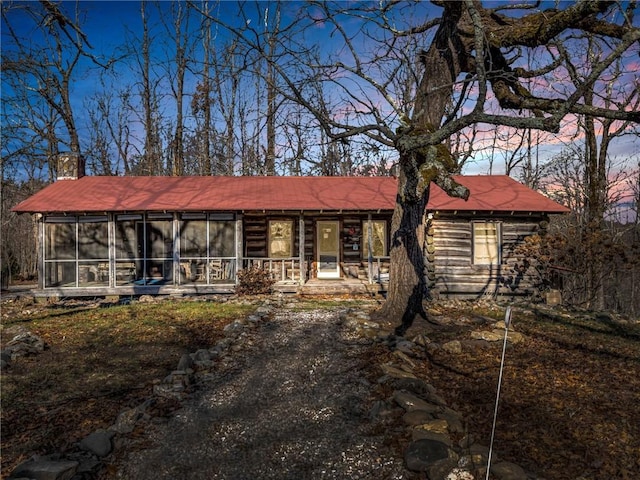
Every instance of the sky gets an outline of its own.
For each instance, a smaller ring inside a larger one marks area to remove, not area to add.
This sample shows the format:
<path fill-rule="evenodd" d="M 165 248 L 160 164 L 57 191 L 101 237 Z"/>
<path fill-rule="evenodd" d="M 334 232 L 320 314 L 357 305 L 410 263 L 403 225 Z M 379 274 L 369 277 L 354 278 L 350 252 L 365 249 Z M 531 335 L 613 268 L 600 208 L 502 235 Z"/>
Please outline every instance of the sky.
<path fill-rule="evenodd" d="M 121 51 L 127 40 L 140 35 L 141 28 L 140 5 L 139 1 L 81 1 L 79 5 L 84 17 L 83 28 L 93 49 L 92 51 L 97 57 L 107 59 L 116 51 Z M 85 100 L 99 87 L 94 68 L 87 71 L 73 83 L 73 100 L 81 118 L 86 114 Z M 640 142 L 637 136 L 629 135 L 613 142 L 609 153 L 617 158 L 626 158 L 633 164 L 639 162 Z M 468 163 L 463 173 L 469 174 L 504 173 L 504 168 L 499 157 L 495 157 L 491 171 L 487 159 L 490 149 L 476 154 L 473 160 Z M 570 141 L 566 136 L 544 135 L 545 142 L 537 147 L 536 153 L 542 158 L 548 158 L 559 153 L 566 146 L 565 142 Z M 223 1 L 213 7 L 215 14 L 224 20 L 239 21 L 235 2 Z M 341 48 L 330 34 L 319 24 L 316 42 L 326 49 L 336 49 Z M 155 24 L 154 32 L 155 36 L 161 36 L 161 30 L 156 26 L 159 19 L 155 8 L 149 8 L 150 24 Z M 29 27 L 18 19 L 12 26 L 29 36 Z M 131 73 L 122 68 L 119 74 L 123 83 L 131 80 Z M 555 2 L 543 2 L 541 9 L 552 6 Z M 75 6 L 75 2 L 64 2 L 66 8 Z M 171 7 L 169 2 L 161 2 L 163 8 Z M 215 32 L 214 37 L 218 35 L 223 36 L 223 32 Z M 3 49 L 8 48 L 3 40 Z M 31 38 L 37 41 L 37 34 Z"/>

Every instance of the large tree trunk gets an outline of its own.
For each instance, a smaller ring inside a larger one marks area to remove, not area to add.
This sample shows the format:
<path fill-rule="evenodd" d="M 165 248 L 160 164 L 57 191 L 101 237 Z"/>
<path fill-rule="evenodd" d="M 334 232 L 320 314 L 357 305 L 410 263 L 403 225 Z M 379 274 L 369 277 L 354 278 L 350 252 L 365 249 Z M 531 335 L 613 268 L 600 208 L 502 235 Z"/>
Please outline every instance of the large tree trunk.
<path fill-rule="evenodd" d="M 458 30 L 458 23 L 467 20 L 459 2 L 446 2 L 443 19 L 428 50 L 419 54 L 424 66 L 424 72 L 417 91 L 413 115 L 409 126 L 398 133 L 399 171 L 398 193 L 391 228 L 391 260 L 389 289 L 386 302 L 378 313 L 379 317 L 400 323 L 396 330 L 397 334 L 404 334 L 418 314 L 426 318 L 422 300 L 430 298 L 425 274 L 424 249 L 424 217 L 432 180 L 450 195 L 468 198 L 468 191 L 450 179 L 451 175 L 458 172 L 458 166 L 445 145 L 434 145 L 427 147 L 415 147 L 415 140 L 436 130 L 441 124 L 452 97 L 454 84 L 463 67 L 468 69 L 461 54 L 466 48 Z"/>
<path fill-rule="evenodd" d="M 423 251 L 424 235 L 423 222 L 429 189 L 428 188 L 419 195 L 413 196 L 399 194 L 393 216 L 391 227 L 392 235 L 390 249 L 390 281 L 387 299 L 379 315 L 395 320 L 401 321 L 396 330 L 397 334 L 403 335 L 413 322 L 416 315 L 425 316 L 423 305 L 423 300 L 428 297 L 428 288 L 426 283 Z M 414 180 L 407 177 L 405 173 L 401 171 L 399 177 L 399 191 L 415 190 L 415 186 L 409 184 Z"/>

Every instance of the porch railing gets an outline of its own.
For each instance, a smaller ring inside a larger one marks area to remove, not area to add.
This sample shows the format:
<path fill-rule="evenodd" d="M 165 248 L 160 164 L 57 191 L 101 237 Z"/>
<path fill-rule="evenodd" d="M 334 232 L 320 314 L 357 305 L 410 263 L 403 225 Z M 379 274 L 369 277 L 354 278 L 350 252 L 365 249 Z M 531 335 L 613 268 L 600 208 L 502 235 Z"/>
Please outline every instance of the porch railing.
<path fill-rule="evenodd" d="M 389 269 L 390 259 L 389 255 L 384 257 L 375 257 L 371 259 L 368 263 L 368 274 L 370 283 L 388 283 L 389 279 Z"/>
<path fill-rule="evenodd" d="M 244 268 L 258 267 L 267 271 L 276 282 L 299 283 L 301 279 L 306 276 L 306 270 L 305 266 L 301 264 L 299 257 L 290 257 L 286 258 L 244 258 L 242 263 Z"/>

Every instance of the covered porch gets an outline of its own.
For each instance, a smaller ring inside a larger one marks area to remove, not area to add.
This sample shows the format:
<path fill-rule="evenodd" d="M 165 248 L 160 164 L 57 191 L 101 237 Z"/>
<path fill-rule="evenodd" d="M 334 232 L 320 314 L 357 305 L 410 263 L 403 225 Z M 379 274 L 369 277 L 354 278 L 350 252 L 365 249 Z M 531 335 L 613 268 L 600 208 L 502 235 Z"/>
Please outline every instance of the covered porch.
<path fill-rule="evenodd" d="M 162 294 L 180 295 L 234 292 L 240 270 L 257 267 L 265 271 L 274 282 L 274 290 L 279 292 L 331 294 L 381 292 L 388 282 L 389 260 L 387 253 L 388 217 L 365 212 L 300 212 L 293 215 L 287 212 L 129 212 L 98 215 L 42 215 L 39 220 L 41 254 L 38 296 L 84 296 Z"/>

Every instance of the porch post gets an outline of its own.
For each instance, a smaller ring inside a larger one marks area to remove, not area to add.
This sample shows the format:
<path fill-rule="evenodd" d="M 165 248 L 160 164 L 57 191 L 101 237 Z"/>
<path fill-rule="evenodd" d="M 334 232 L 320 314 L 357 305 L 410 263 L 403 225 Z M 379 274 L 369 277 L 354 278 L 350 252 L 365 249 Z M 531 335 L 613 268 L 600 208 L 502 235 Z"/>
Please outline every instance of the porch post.
<path fill-rule="evenodd" d="M 172 285 L 179 285 L 180 281 L 180 240 L 179 227 L 180 223 L 178 219 L 179 215 L 176 211 L 173 214 L 173 241 L 172 264 L 173 265 L 172 272 Z"/>
<path fill-rule="evenodd" d="M 37 239 L 37 264 L 38 286 L 40 290 L 44 289 L 45 283 L 45 276 L 44 253 L 45 244 L 44 242 L 45 238 L 44 229 L 44 216 L 39 213 L 35 214 L 36 220 L 36 226 L 35 224 Z"/>
<path fill-rule="evenodd" d="M 108 254 L 109 258 L 108 267 L 108 284 L 109 288 L 114 288 L 116 284 L 115 274 L 116 270 L 116 227 L 115 223 L 116 215 L 115 213 L 107 213 L 108 227 Z"/>
<path fill-rule="evenodd" d="M 305 224 L 304 215 L 301 211 L 299 218 L 299 247 L 298 251 L 299 255 L 300 271 L 300 276 L 299 283 L 301 286 L 305 284 L 306 280 L 306 272 L 305 255 L 304 257 L 305 249 Z"/>
<path fill-rule="evenodd" d="M 244 243 L 243 232 L 243 217 L 242 213 L 236 213 L 235 234 L 235 252 L 236 260 L 235 279 L 235 283 L 238 284 L 238 277 L 237 272 L 243 268 L 243 247 Z"/>
<path fill-rule="evenodd" d="M 368 256 L 367 260 L 368 264 L 368 276 L 369 284 L 373 284 L 373 253 L 372 248 L 373 244 L 372 239 L 372 216 L 370 212 L 367 217 L 367 236 Z"/>

